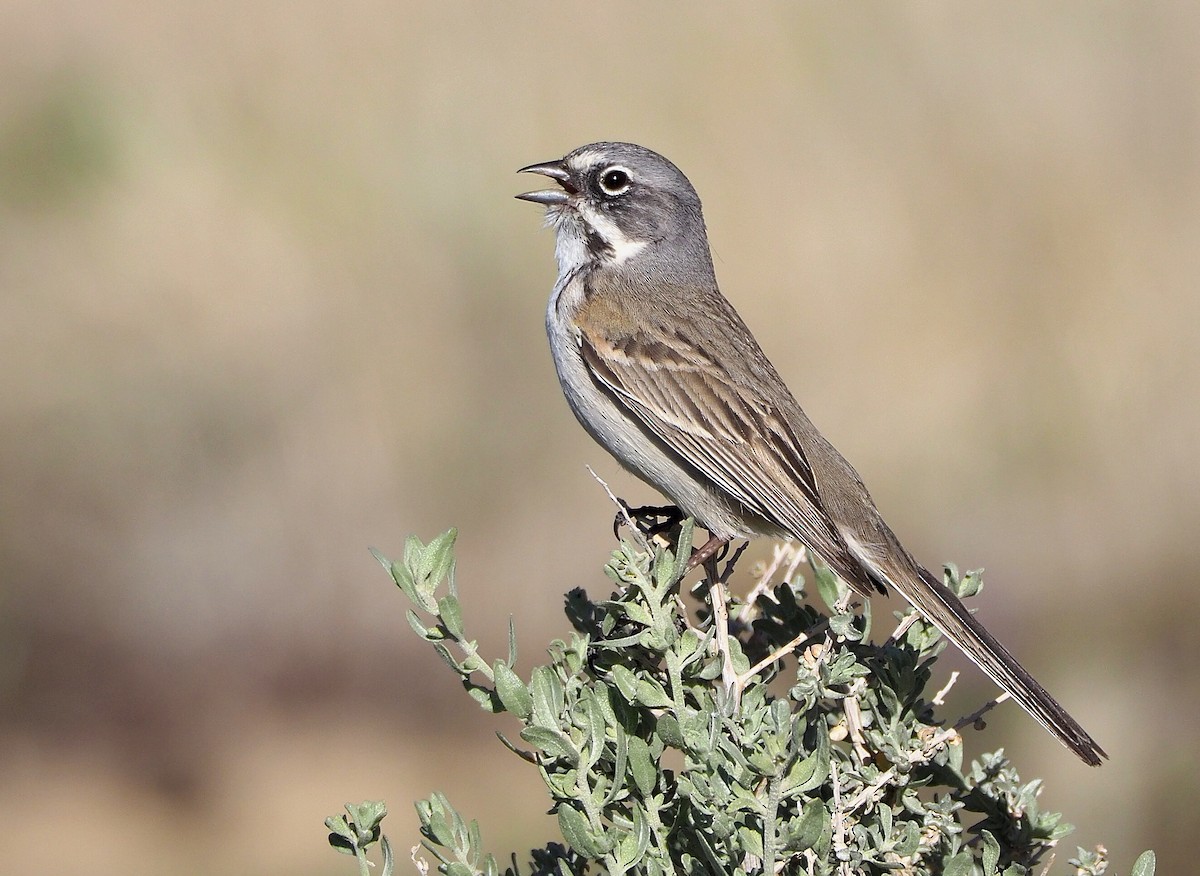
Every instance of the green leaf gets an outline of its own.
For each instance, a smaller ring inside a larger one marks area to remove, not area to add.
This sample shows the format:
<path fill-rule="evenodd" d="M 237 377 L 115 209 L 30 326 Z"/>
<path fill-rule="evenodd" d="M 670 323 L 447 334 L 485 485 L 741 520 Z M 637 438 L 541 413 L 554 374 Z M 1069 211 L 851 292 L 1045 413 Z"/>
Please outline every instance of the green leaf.
<path fill-rule="evenodd" d="M 475 876 L 475 871 L 467 865 L 461 862 L 452 862 L 446 865 L 445 872 L 446 876 Z"/>
<path fill-rule="evenodd" d="M 1048 839 L 1055 841 L 1060 839 L 1068 835 L 1074 831 L 1075 827 L 1071 824 L 1063 822 L 1058 824 L 1048 833 Z M 1061 817 L 1061 813 L 1052 813 L 1047 816 L 1046 821 L 1052 824 L 1056 823 Z M 1049 817 L 1051 814 L 1053 818 Z"/>
<path fill-rule="evenodd" d="M 565 840 L 576 852 L 590 859 L 600 859 L 608 849 L 603 836 L 597 836 L 590 827 L 584 815 L 566 802 L 560 804 L 557 815 L 560 830 Z"/>
<path fill-rule="evenodd" d="M 527 750 L 517 748 L 504 734 L 499 731 L 495 731 L 498 738 L 507 749 L 525 761 L 534 764 L 538 763 L 535 755 L 531 752 Z"/>
<path fill-rule="evenodd" d="M 647 708 L 661 708 L 673 705 L 673 701 L 668 695 L 663 687 L 657 680 L 650 678 L 642 678 L 637 681 L 636 688 L 636 701 Z"/>
<path fill-rule="evenodd" d="M 671 577 L 671 584 L 686 573 L 692 552 L 693 536 L 696 523 L 693 518 L 687 517 L 681 525 L 679 537 L 674 553 L 675 565 Z"/>
<path fill-rule="evenodd" d="M 975 596 L 981 591 L 983 586 L 982 575 L 983 569 L 971 570 L 958 582 L 957 595 L 961 598 L 969 598 Z"/>
<path fill-rule="evenodd" d="M 564 706 L 562 686 L 555 672 L 549 666 L 538 666 L 533 670 L 530 687 L 532 698 L 532 718 L 534 725 L 555 728 L 559 726 L 559 718 Z"/>
<path fill-rule="evenodd" d="M 653 624 L 653 618 L 648 608 L 642 605 L 635 603 L 624 603 L 620 606 L 629 619 L 648 627 Z"/>
<path fill-rule="evenodd" d="M 421 577 L 430 583 L 430 592 L 448 576 L 452 577 L 454 562 L 454 548 L 457 535 L 457 530 L 453 528 L 434 538 L 425 548 L 420 567 Z M 451 591 L 453 594 L 453 584 L 451 580 Z"/>
<path fill-rule="evenodd" d="M 829 628 L 835 637 L 849 641 L 858 641 L 863 637 L 855 625 L 856 617 L 852 614 L 836 614 L 830 617 Z"/>
<path fill-rule="evenodd" d="M 801 852 L 816 846 L 824 834 L 831 830 L 831 817 L 823 802 L 817 798 L 806 803 L 799 818 L 794 820 L 788 826 L 787 835 L 783 847 L 790 852 Z"/>
<path fill-rule="evenodd" d="M 522 720 L 528 720 L 532 714 L 532 698 L 528 689 L 514 671 L 503 660 L 496 660 L 493 666 L 494 682 L 496 686 L 496 691 L 505 709 Z"/>
<path fill-rule="evenodd" d="M 815 725 L 814 732 L 817 738 L 815 748 L 809 755 L 793 764 L 784 779 L 781 787 L 782 793 L 786 796 L 796 796 L 805 794 L 823 784 L 829 775 L 830 753 L 830 742 L 828 732 L 823 722 Z"/>
<path fill-rule="evenodd" d="M 540 726 L 530 726 L 523 729 L 520 733 L 521 738 L 538 748 L 548 755 L 565 759 L 572 766 L 577 766 L 580 760 L 580 753 L 566 735 L 553 728 Z"/>
<path fill-rule="evenodd" d="M 338 815 L 329 817 L 325 819 L 325 824 L 332 834 L 345 840 L 352 847 L 356 842 L 356 836 L 354 831 L 350 827 L 345 816 Z M 341 846 L 338 850 L 342 850 Z"/>
<path fill-rule="evenodd" d="M 979 832 L 982 840 L 982 863 L 984 876 L 996 876 L 1000 853 L 1000 847 L 999 843 L 993 834 L 986 829 Z"/>
<path fill-rule="evenodd" d="M 457 639 L 462 640 L 464 636 L 464 631 L 460 605 L 458 599 L 452 595 L 446 595 L 439 600 L 437 613 L 446 629 Z"/>
<path fill-rule="evenodd" d="M 629 768 L 637 788 L 643 797 L 648 797 L 653 793 L 658 777 L 658 772 L 645 739 L 637 736 L 629 736 L 628 741 L 628 756 Z"/>
<path fill-rule="evenodd" d="M 368 549 L 372 556 L 390 573 L 394 564 L 390 560 L 374 547 L 369 547 Z"/>
<path fill-rule="evenodd" d="M 637 692 L 638 680 L 632 671 L 623 665 L 615 665 L 612 671 L 613 682 L 625 700 L 631 704 L 637 704 L 638 700 Z"/>
<path fill-rule="evenodd" d="M 410 536 L 406 541 L 402 568 L 393 570 L 393 577 L 402 588 L 421 608 L 430 613 L 436 612 L 436 601 L 434 593 L 441 581 L 452 574 L 453 564 L 453 549 L 457 531 L 451 530 L 437 537 L 427 546 L 414 536 Z"/>
<path fill-rule="evenodd" d="M 439 642 L 434 644 L 435 651 L 458 675 L 465 676 L 470 674 L 469 670 L 465 669 L 463 664 L 459 663 L 446 646 Z"/>
<path fill-rule="evenodd" d="M 588 771 L 599 761 L 605 749 L 606 727 L 603 711 L 597 701 L 597 696 L 590 691 L 585 691 L 586 695 L 581 697 L 588 734 L 588 751 L 585 767 Z M 602 690 L 600 695 L 606 699 L 606 693 Z"/>
<path fill-rule="evenodd" d="M 380 845 L 382 853 L 382 863 L 381 876 L 394 876 L 395 870 L 395 862 L 394 855 L 389 841 L 386 835 L 381 835 Z"/>
<path fill-rule="evenodd" d="M 623 837 L 618 845 L 618 861 L 626 869 L 634 867 L 641 862 L 649 847 L 651 833 L 648 821 L 644 814 L 641 806 L 635 801 L 631 806 L 632 830 Z"/>
<path fill-rule="evenodd" d="M 881 835 L 886 838 L 891 836 L 893 827 L 893 813 L 890 807 L 886 805 L 882 805 L 877 808 L 881 832 Z"/>
<path fill-rule="evenodd" d="M 421 621 L 416 612 L 411 609 L 406 609 L 406 616 L 411 628 L 422 638 L 428 641 L 435 641 L 439 640 L 443 637 L 440 632 L 432 632 Z"/>
<path fill-rule="evenodd" d="M 1154 850 L 1146 850 L 1135 860 L 1129 876 L 1154 876 L 1156 865 L 1156 856 Z"/>
<path fill-rule="evenodd" d="M 436 612 L 436 601 L 432 594 L 433 586 L 428 583 L 422 569 L 426 548 L 416 536 L 410 536 L 406 541 L 403 564 L 393 565 L 393 578 L 410 599 L 426 612 L 432 614 Z"/>
<path fill-rule="evenodd" d="M 776 768 L 776 762 L 770 753 L 766 751 L 760 750 L 751 752 L 746 755 L 746 760 L 755 773 L 761 776 L 770 776 L 775 774 Z"/>
<path fill-rule="evenodd" d="M 921 836 L 918 822 L 910 820 L 905 822 L 903 837 L 900 840 L 895 847 L 896 854 L 903 857 L 907 857 L 916 854 L 920 846 Z"/>
<path fill-rule="evenodd" d="M 711 716 L 704 712 L 693 712 L 689 714 L 685 713 L 681 724 L 681 728 L 686 750 L 699 753 L 708 752 L 712 746 L 712 728 L 710 724 Z"/>
<path fill-rule="evenodd" d="M 734 835 L 737 825 L 732 815 L 727 811 L 720 809 L 715 812 L 710 829 L 712 835 L 721 840 L 728 840 Z"/>
<path fill-rule="evenodd" d="M 620 693 L 614 687 L 597 680 L 595 685 L 596 701 L 605 721 L 606 725 L 615 726 L 622 723 L 617 713 L 618 707 L 624 710 L 626 705 Z"/>
<path fill-rule="evenodd" d="M 613 783 L 605 802 L 607 804 L 614 801 L 618 792 L 623 790 L 624 786 L 628 755 L 628 735 L 620 724 L 615 724 L 614 728 L 616 732 L 614 750 Z"/>
<path fill-rule="evenodd" d="M 360 832 L 372 832 L 376 830 L 387 813 L 387 805 L 382 801 L 365 801 L 359 804 L 345 804 L 345 808 L 350 814 L 352 820 Z"/>
<path fill-rule="evenodd" d="M 671 713 L 664 713 L 658 717 L 655 732 L 665 745 L 680 750 L 684 750 L 684 739 L 677 719 Z"/>
<path fill-rule="evenodd" d="M 748 825 L 741 825 L 737 831 L 740 849 L 745 852 L 757 858 L 761 859 L 764 853 L 763 844 L 763 838 L 761 832 L 755 827 Z"/>
<path fill-rule="evenodd" d="M 442 809 L 435 808 L 430 813 L 428 819 L 423 825 L 428 831 L 431 838 L 443 847 L 451 848 L 454 841 L 453 833 Z"/>
<path fill-rule="evenodd" d="M 399 563 L 392 563 L 389 570 L 394 582 L 414 604 L 427 613 L 432 614 L 436 612 L 436 601 L 417 589 L 415 579 L 411 569 L 405 564 Z M 406 546 L 406 556 L 408 551 Z"/>
<path fill-rule="evenodd" d="M 495 714 L 506 710 L 495 691 L 474 683 L 469 678 L 463 677 L 462 683 L 468 694 L 474 700 L 486 711 Z"/>
<path fill-rule="evenodd" d="M 974 870 L 974 860 L 969 851 L 962 850 L 947 861 L 943 870 L 943 876 L 973 876 Z"/>
<path fill-rule="evenodd" d="M 834 572 L 824 565 L 814 565 L 814 574 L 818 594 L 832 612 L 838 603 L 849 591 L 847 586 L 837 576 Z"/>

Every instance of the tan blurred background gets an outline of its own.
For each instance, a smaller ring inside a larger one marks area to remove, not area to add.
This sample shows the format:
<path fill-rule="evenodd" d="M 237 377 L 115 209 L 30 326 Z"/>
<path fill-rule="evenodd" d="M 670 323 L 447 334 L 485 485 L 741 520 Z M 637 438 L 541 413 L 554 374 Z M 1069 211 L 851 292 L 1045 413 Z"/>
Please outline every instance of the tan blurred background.
<path fill-rule="evenodd" d="M 500 854 L 557 836 L 536 776 L 493 739 L 495 727 L 406 627 L 403 602 L 366 549 L 399 555 L 405 535 L 461 527 L 459 577 L 470 629 L 499 654 L 508 613 L 517 615 L 524 672 L 566 630 L 560 595 L 577 584 L 602 594 L 612 508 L 583 468 L 589 462 L 631 501 L 652 501 L 580 431 L 559 395 L 542 333 L 554 248 L 513 169 L 596 139 L 632 139 L 667 153 L 703 195 L 721 282 L 814 419 L 859 467 L 894 526 L 926 562 L 988 568 L 981 614 L 1110 751 L 1110 766 L 1086 769 L 1013 706 L 1002 707 L 970 750 L 1006 746 L 1025 778 L 1047 777 L 1043 801 L 1079 827 L 1068 843 L 1109 845 L 1120 873 L 1145 846 L 1157 847 L 1162 872 L 1188 872 L 1197 830 L 1197 734 L 1200 302 L 1200 7 L 1190 4 L 951 5 L 766 7 L 735 17 L 726 6 L 440 4 L 393 2 L 13 2 L 0 13 L 0 768 L 0 872 L 349 874 L 353 864 L 326 849 L 321 821 L 348 800 L 387 798 L 393 839 L 404 850 L 417 838 L 410 801 L 438 787 L 483 824 L 485 843 Z M 951 702 L 968 712 L 993 690 L 970 671 Z"/>

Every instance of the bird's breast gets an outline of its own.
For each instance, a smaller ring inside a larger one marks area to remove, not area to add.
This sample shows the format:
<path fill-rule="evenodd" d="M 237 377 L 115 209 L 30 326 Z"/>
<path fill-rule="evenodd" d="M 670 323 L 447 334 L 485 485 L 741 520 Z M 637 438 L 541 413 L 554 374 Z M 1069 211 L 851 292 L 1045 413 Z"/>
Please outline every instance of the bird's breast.
<path fill-rule="evenodd" d="M 557 375 L 564 395 L 575 416 L 584 429 L 626 469 L 659 490 L 712 533 L 727 537 L 741 537 L 766 531 L 770 525 L 749 515 L 710 481 L 681 461 L 673 451 L 649 433 L 631 412 L 602 387 L 592 374 L 582 354 L 581 332 L 574 317 L 585 304 L 585 270 L 559 279 L 550 298 L 546 316 L 546 327 Z"/>

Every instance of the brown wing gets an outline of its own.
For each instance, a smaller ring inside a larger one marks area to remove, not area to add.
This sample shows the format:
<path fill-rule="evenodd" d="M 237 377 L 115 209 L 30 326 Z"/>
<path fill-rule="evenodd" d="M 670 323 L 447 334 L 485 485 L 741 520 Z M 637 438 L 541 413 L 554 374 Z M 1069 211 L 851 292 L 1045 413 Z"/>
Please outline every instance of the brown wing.
<path fill-rule="evenodd" d="M 606 330 L 599 331 L 584 310 L 575 317 L 580 328 L 582 357 L 594 378 L 647 429 L 733 500 L 804 542 L 854 588 L 868 594 L 875 586 L 850 554 L 821 504 L 813 473 L 803 449 L 775 404 L 732 379 L 701 347 L 676 328 L 669 339 L 653 325 L 625 326 L 613 331 L 614 320 L 601 320 Z"/>

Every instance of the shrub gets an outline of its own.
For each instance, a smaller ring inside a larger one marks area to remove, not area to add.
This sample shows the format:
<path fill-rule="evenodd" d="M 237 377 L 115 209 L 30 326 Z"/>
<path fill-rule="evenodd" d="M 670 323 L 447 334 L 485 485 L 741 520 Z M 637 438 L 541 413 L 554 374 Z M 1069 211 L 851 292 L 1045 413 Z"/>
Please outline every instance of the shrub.
<path fill-rule="evenodd" d="M 505 745 L 541 773 L 566 843 L 549 842 L 521 866 L 514 855 L 504 873 L 563 874 L 917 874 L 1019 876 L 1048 861 L 1071 827 L 1038 806 L 1039 781 L 1022 782 L 1001 750 L 965 762 L 961 730 L 978 722 L 983 710 L 952 725 L 934 716 L 938 698 L 925 695 L 935 658 L 944 644 L 936 630 L 911 613 L 897 615 L 896 629 L 879 644 L 870 643 L 871 609 L 855 614 L 837 578 L 816 563 L 807 568 L 825 613 L 803 603 L 807 583 L 794 572 L 804 552 L 781 553 L 734 616 L 729 648 L 742 687 L 739 698 L 721 683 L 722 664 L 706 612 L 692 619 L 679 592 L 693 541 L 690 521 L 678 529 L 673 548 L 639 536 L 621 543 L 604 570 L 615 585 L 610 598 L 593 601 L 580 589 L 568 594 L 566 612 L 575 632 L 549 645 L 549 660 L 524 680 L 515 673 L 517 643 L 510 619 L 508 655 L 488 662 L 467 635 L 454 579 L 453 530 L 426 544 L 410 537 L 400 563 L 379 558 L 412 604 L 407 617 L 414 631 L 433 646 L 475 700 L 489 713 L 510 712 L 523 723 L 519 741 L 501 738 Z M 440 872 L 458 876 L 502 873 L 496 858 L 484 852 L 477 823 L 463 819 L 440 792 L 416 804 L 424 844 Z M 364 874 L 371 845 L 382 846 L 385 876 L 395 868 L 390 848 L 380 831 L 384 805 L 365 803 L 327 821 L 335 847 L 357 856 Z M 1105 873 L 1105 852 L 1080 850 L 1071 862 L 1078 874 Z M 980 576 L 946 568 L 946 584 L 967 598 L 980 589 Z M 1154 855 L 1147 851 L 1134 866 L 1134 876 L 1152 876 Z M 424 873 L 430 866 L 414 849 L 413 864 Z M 771 583 L 779 567 L 788 567 L 780 584 Z M 720 575 L 727 579 L 736 555 Z"/>

